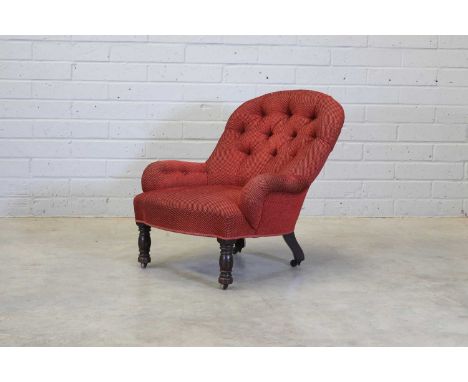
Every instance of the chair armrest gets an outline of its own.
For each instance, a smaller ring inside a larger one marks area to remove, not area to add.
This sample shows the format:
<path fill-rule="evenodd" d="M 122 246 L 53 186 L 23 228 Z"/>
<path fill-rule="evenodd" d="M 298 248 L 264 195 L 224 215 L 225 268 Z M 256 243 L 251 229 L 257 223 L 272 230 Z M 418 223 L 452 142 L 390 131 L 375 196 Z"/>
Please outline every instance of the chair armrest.
<path fill-rule="evenodd" d="M 264 202 L 269 194 L 274 193 L 282 193 L 297 194 L 307 189 L 309 185 L 308 181 L 303 177 L 299 175 L 267 174 L 261 174 L 249 180 L 247 184 L 242 189 L 240 201 L 240 208 L 250 225 L 256 229 L 260 221 L 262 215 Z M 284 208 L 284 206 L 279 206 L 279 208 Z"/>
<path fill-rule="evenodd" d="M 207 175 L 205 163 L 199 163 L 171 160 L 154 162 L 147 166 L 142 175 L 142 188 L 144 192 L 165 188 L 182 186 L 205 185 L 207 184 Z"/>

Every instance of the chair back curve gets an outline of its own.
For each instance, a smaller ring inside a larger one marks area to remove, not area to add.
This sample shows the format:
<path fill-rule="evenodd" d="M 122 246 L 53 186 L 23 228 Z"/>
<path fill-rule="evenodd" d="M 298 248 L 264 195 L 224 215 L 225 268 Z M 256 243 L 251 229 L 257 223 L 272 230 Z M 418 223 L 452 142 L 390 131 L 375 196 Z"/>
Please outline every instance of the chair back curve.
<path fill-rule="evenodd" d="M 233 112 L 217 145 L 206 163 L 209 184 L 228 184 L 242 186 L 252 178 L 263 173 L 301 175 L 311 183 L 319 173 L 337 140 L 344 122 L 344 111 L 340 104 L 331 97 L 323 93 L 307 90 L 290 90 L 270 93 L 245 102 Z"/>

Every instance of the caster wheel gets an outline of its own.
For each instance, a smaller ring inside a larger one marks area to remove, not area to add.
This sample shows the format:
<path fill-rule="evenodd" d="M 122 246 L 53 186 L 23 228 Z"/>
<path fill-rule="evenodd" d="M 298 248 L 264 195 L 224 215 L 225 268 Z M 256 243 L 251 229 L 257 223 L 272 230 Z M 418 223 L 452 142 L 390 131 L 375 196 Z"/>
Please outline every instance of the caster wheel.
<path fill-rule="evenodd" d="M 223 290 L 226 290 L 228 288 L 228 284 L 223 284 L 222 287 Z"/>
<path fill-rule="evenodd" d="M 144 269 L 147 267 L 147 263 L 140 263 L 141 268 Z"/>
<path fill-rule="evenodd" d="M 296 261 L 298 260 L 294 259 L 290 261 L 290 265 L 293 267 L 300 266 L 301 261 Z"/>

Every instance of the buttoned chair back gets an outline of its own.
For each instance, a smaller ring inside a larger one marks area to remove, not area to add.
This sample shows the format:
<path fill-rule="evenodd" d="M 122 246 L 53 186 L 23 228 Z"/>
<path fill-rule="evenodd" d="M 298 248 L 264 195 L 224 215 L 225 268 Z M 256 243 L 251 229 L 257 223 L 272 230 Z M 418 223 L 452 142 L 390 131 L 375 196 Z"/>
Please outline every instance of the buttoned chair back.
<path fill-rule="evenodd" d="M 293 90 L 270 93 L 245 102 L 235 110 L 227 122 L 226 127 L 213 153 L 207 161 L 208 183 L 213 184 L 230 184 L 243 186 L 252 178 L 262 173 L 281 174 L 292 174 L 304 176 L 310 184 L 319 173 L 339 136 L 344 119 L 344 113 L 341 105 L 328 95 L 319 92 L 304 90 Z"/>

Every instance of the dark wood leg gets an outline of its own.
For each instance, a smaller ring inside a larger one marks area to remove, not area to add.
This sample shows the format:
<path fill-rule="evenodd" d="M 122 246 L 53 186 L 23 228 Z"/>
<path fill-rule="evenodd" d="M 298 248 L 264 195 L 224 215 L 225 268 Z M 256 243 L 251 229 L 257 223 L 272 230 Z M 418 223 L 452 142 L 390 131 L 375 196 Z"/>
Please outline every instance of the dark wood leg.
<path fill-rule="evenodd" d="M 292 232 L 292 233 L 284 235 L 283 236 L 284 239 L 289 248 L 291 249 L 293 253 L 294 259 L 290 261 L 290 266 L 294 267 L 301 264 L 300 263 L 304 260 L 304 254 L 302 249 L 296 239 L 294 232 Z"/>
<path fill-rule="evenodd" d="M 233 251 L 234 254 L 239 253 L 240 253 L 245 246 L 245 239 L 243 238 L 235 240 L 235 243 Z"/>
<path fill-rule="evenodd" d="M 220 273 L 218 281 L 221 285 L 223 289 L 227 289 L 229 285 L 233 282 L 232 274 L 233 260 L 233 247 L 236 241 L 235 240 L 231 240 L 217 239 L 220 244 L 220 256 L 219 261 L 220 269 Z"/>
<path fill-rule="evenodd" d="M 141 223 L 137 223 L 139 231 L 139 235 L 138 242 L 139 252 L 138 261 L 142 268 L 146 268 L 147 264 L 151 262 L 150 253 L 151 240 L 150 233 L 151 227 L 145 224 Z"/>

